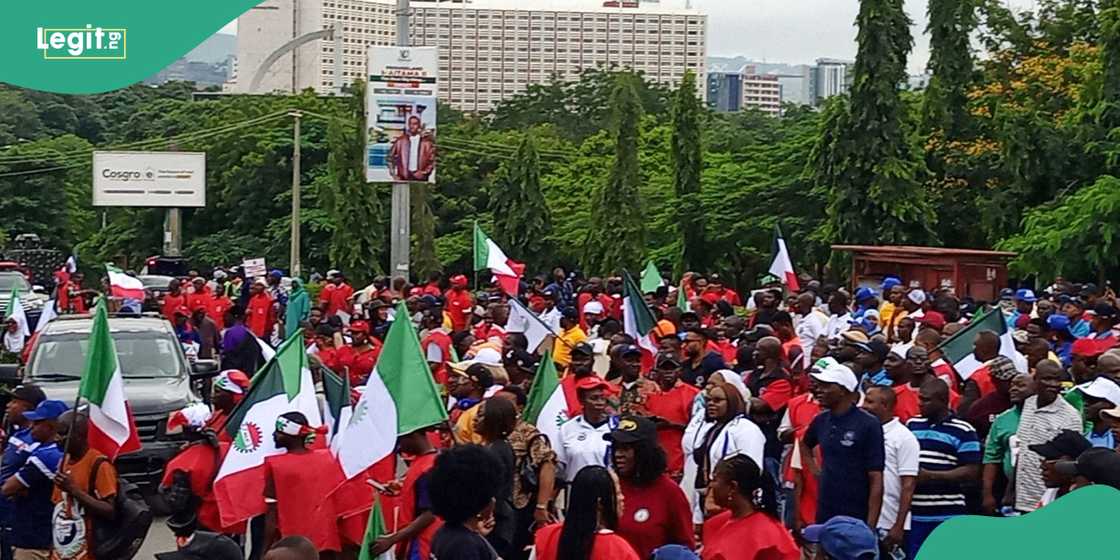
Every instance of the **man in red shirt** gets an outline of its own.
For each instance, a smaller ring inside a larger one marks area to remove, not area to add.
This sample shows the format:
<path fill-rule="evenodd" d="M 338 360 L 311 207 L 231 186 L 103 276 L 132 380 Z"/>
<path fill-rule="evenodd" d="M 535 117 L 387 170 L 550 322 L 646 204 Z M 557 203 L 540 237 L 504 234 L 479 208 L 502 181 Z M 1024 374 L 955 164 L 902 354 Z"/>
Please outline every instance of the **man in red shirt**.
<path fill-rule="evenodd" d="M 263 280 L 257 280 L 250 286 L 250 296 L 246 311 L 246 326 L 259 338 L 267 340 L 271 335 L 276 319 L 272 298 L 266 291 L 266 286 Z"/>
<path fill-rule="evenodd" d="M 420 290 L 420 295 L 430 295 L 438 298 L 442 295 L 442 291 L 440 287 L 440 283 L 442 276 L 440 272 L 434 271 L 428 276 L 428 281 Z"/>
<path fill-rule="evenodd" d="M 329 299 L 326 316 L 337 315 L 339 312 L 352 313 L 352 305 L 350 299 L 354 292 L 353 288 L 346 282 L 343 274 L 338 272 L 331 281 L 334 286 L 329 295 Z"/>
<path fill-rule="evenodd" d="M 600 303 L 601 307 L 601 312 L 606 312 L 612 309 L 614 305 L 613 299 L 609 296 L 603 293 L 602 279 L 595 277 L 591 277 L 585 290 L 577 298 L 577 308 L 580 320 L 580 326 L 586 333 L 589 327 L 584 314 L 584 307 L 591 301 L 596 301 Z"/>
<path fill-rule="evenodd" d="M 450 280 L 450 287 L 445 296 L 446 309 L 452 324 L 452 332 L 460 332 L 466 330 L 469 326 L 474 304 L 474 298 L 467 289 L 467 280 L 466 275 L 454 275 Z"/>
<path fill-rule="evenodd" d="M 357 320 L 350 323 L 351 344 L 338 349 L 337 360 L 348 376 L 352 387 L 364 386 L 370 374 L 373 370 L 381 350 L 381 342 L 370 336 L 370 327 L 366 321 Z"/>
<path fill-rule="evenodd" d="M 220 331 L 225 328 L 226 320 L 226 314 L 233 306 L 232 300 L 223 293 L 214 294 L 210 299 L 207 309 L 207 315 L 215 324 Z"/>
<path fill-rule="evenodd" d="M 660 386 L 658 391 L 647 396 L 646 408 L 657 427 L 657 439 L 667 455 L 668 475 L 679 482 L 683 476 L 684 460 L 682 441 L 685 429 L 691 420 L 692 406 L 699 389 L 680 381 L 681 362 L 674 354 L 658 354 L 650 377 Z"/>
<path fill-rule="evenodd" d="M 174 324 L 175 318 L 175 311 L 182 307 L 186 307 L 187 301 L 187 296 L 182 292 L 180 280 L 176 278 L 170 281 L 167 294 L 163 298 L 161 308 L 161 312 L 165 319 Z"/>
<path fill-rule="evenodd" d="M 325 312 L 328 309 L 330 301 L 330 297 L 335 287 L 334 280 L 335 276 L 339 274 L 339 271 L 333 269 L 326 272 L 325 281 L 320 291 L 319 298 L 318 307 Z"/>
<path fill-rule="evenodd" d="M 739 296 L 735 291 L 724 286 L 721 279 L 718 274 L 712 274 L 709 279 L 708 286 L 702 296 L 705 300 L 714 305 L 717 301 L 722 300 L 733 306 L 741 306 L 742 304 Z"/>
<path fill-rule="evenodd" d="M 428 331 L 421 343 L 421 347 L 425 354 L 435 382 L 446 387 L 448 378 L 447 365 L 451 358 L 452 341 L 448 332 L 442 328 L 442 313 L 438 307 L 424 311 L 420 326 Z"/>
<path fill-rule="evenodd" d="M 342 474 L 328 448 L 310 449 L 306 442 L 317 433 L 301 412 L 289 412 L 277 417 L 274 435 L 276 447 L 286 449 L 286 453 L 267 457 L 264 463 L 265 488 L 264 493 L 267 510 L 265 522 L 265 549 L 280 538 L 295 535 L 307 537 L 319 551 L 341 551 L 341 543 L 333 501 L 328 498 L 333 490 L 344 481 Z"/>
<path fill-rule="evenodd" d="M 187 307 L 192 310 L 201 307 L 204 309 L 209 309 L 212 303 L 213 297 L 203 277 L 195 277 L 192 281 L 192 293 L 187 295 Z"/>
<path fill-rule="evenodd" d="M 394 545 L 403 545 L 405 550 L 401 557 L 411 559 L 428 559 L 431 555 L 431 542 L 436 532 L 443 524 L 441 519 L 432 513 L 428 484 L 430 472 L 434 466 L 438 453 L 431 443 L 427 434 L 429 429 L 425 428 L 398 437 L 398 449 L 402 454 L 413 457 L 400 484 L 400 513 L 397 530 L 376 540 L 372 547 L 371 556 L 378 556 L 389 550 Z"/>

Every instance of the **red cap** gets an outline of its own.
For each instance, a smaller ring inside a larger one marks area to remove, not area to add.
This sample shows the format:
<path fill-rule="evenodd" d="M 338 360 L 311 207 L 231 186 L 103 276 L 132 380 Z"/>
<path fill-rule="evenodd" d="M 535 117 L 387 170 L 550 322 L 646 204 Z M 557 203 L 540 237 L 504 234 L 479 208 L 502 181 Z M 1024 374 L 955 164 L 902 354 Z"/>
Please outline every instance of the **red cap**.
<path fill-rule="evenodd" d="M 452 286 L 457 287 L 465 287 L 468 283 L 468 278 L 464 275 L 460 274 L 451 277 L 449 281 Z"/>
<path fill-rule="evenodd" d="M 352 332 L 360 332 L 368 335 L 370 331 L 369 325 L 366 321 L 359 320 L 355 321 L 352 321 L 349 326 L 349 330 Z"/>
<path fill-rule="evenodd" d="M 420 296 L 424 295 L 424 291 L 422 287 L 417 286 L 409 289 L 409 297 L 416 296 Z"/>
<path fill-rule="evenodd" d="M 576 389 L 582 391 L 586 391 L 598 389 L 610 389 L 610 384 L 596 375 L 592 375 L 579 380 L 576 384 Z"/>
<path fill-rule="evenodd" d="M 924 316 L 916 318 L 916 322 L 920 323 L 936 330 L 940 331 L 945 327 L 946 322 L 943 316 L 939 313 L 928 313 Z"/>
<path fill-rule="evenodd" d="M 1102 339 L 1098 340 L 1086 338 L 1082 338 L 1074 341 L 1071 348 L 1071 353 L 1075 355 L 1087 357 L 1095 357 L 1100 355 L 1115 345 L 1115 340 L 1111 338 Z"/>

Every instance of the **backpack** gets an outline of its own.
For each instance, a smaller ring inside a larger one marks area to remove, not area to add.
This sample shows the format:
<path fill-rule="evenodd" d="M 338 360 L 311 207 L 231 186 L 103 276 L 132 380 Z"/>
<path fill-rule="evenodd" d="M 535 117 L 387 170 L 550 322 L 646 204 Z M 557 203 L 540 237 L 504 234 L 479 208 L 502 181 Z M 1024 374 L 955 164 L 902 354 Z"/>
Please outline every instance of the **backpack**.
<path fill-rule="evenodd" d="M 91 537 L 90 547 L 93 557 L 100 559 L 129 560 L 134 557 L 142 545 L 152 522 L 153 517 L 140 489 L 134 484 L 117 476 L 117 490 L 113 504 L 115 515 L 113 520 L 101 519 L 95 516 L 90 516 L 93 529 Z M 88 492 L 93 497 L 99 468 L 110 459 L 101 457 L 95 460 L 91 473 Z"/>

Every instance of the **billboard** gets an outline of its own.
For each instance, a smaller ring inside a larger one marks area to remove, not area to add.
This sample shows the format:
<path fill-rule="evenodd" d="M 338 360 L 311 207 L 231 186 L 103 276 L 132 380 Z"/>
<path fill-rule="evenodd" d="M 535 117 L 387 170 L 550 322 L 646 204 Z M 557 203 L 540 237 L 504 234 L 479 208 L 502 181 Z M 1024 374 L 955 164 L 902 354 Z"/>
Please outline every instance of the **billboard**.
<path fill-rule="evenodd" d="M 147 152 L 95 151 L 93 155 L 93 206 L 178 207 L 205 207 L 205 152 Z"/>
<path fill-rule="evenodd" d="M 436 47 L 373 47 L 368 50 L 369 76 L 366 101 L 367 117 L 366 142 L 366 179 L 370 182 L 422 182 L 435 183 L 437 154 L 436 139 L 436 102 L 438 91 L 438 56 Z"/>

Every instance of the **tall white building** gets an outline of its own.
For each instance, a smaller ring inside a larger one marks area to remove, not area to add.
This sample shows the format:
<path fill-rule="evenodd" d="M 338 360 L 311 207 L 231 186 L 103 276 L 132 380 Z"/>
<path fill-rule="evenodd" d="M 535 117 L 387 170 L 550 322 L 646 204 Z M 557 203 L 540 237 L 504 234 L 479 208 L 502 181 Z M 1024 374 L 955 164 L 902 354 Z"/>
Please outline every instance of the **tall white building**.
<path fill-rule="evenodd" d="M 847 93 L 851 86 L 853 76 L 852 71 L 853 61 L 822 58 L 817 60 L 814 74 L 815 80 L 814 91 L 817 104 L 828 98 L 838 95 Z"/>
<path fill-rule="evenodd" d="M 741 83 L 742 93 L 742 100 L 741 109 L 755 109 L 773 116 L 781 116 L 782 87 L 778 76 L 749 73 L 742 73 Z"/>
<path fill-rule="evenodd" d="M 619 67 L 640 71 L 651 80 L 675 86 L 689 68 L 698 75 L 698 84 L 704 84 L 707 16 L 683 6 L 684 0 L 647 3 L 630 0 L 485 0 L 463 1 L 411 0 L 410 39 L 412 46 L 440 46 L 440 99 L 465 111 L 484 111 L 525 90 L 529 85 L 549 83 L 553 77 L 574 80 L 584 68 Z M 369 45 L 392 45 L 395 39 L 395 0 L 267 0 L 238 18 L 238 80 L 226 89 L 246 93 L 254 72 L 272 52 L 297 36 L 339 25 L 342 30 L 342 73 L 345 84 L 365 75 L 366 50 Z M 335 41 L 323 39 L 310 42 L 273 63 L 256 91 L 292 91 L 310 87 L 324 93 L 335 88 Z"/>

